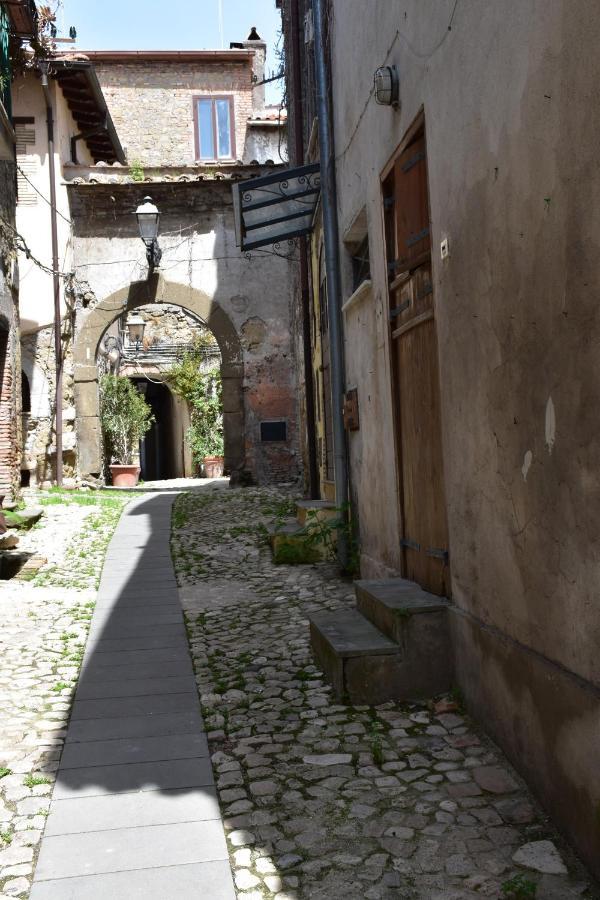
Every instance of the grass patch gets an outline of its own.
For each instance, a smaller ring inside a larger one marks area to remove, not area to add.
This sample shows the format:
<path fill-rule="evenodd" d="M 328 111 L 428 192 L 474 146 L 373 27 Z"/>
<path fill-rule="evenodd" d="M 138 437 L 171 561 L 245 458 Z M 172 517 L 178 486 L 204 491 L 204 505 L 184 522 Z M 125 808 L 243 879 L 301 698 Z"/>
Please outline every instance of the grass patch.
<path fill-rule="evenodd" d="M 29 788 L 41 785 L 46 785 L 51 783 L 50 779 L 44 776 L 40 776 L 31 774 L 28 774 L 23 781 L 23 785 Z"/>
<path fill-rule="evenodd" d="M 501 887 L 502 897 L 508 900 L 527 900 L 536 896 L 537 888 L 536 883 L 529 879 L 524 875 L 518 874 L 503 883 Z"/>

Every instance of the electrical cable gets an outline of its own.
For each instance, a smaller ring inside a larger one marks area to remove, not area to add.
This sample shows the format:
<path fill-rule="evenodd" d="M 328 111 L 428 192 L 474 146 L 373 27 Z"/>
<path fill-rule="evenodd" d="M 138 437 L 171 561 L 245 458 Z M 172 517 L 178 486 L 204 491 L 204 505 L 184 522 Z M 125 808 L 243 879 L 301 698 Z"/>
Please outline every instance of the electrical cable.
<path fill-rule="evenodd" d="M 386 64 L 395 45 L 400 38 L 403 41 L 413 56 L 419 59 L 427 60 L 437 52 L 443 44 L 451 31 L 459 0 L 455 0 L 451 16 L 446 31 L 442 37 L 434 47 L 426 53 L 420 52 L 414 48 L 407 37 L 398 29 L 387 51 L 384 59 L 382 65 Z M 370 102 L 374 94 L 374 84 L 370 90 L 355 126 L 343 150 L 335 156 L 336 162 L 341 160 L 346 154 L 352 144 L 368 108 Z"/>
<path fill-rule="evenodd" d="M 17 163 L 16 167 L 18 171 L 40 197 L 52 208 L 52 203 L 36 186 Z M 73 222 L 62 214 L 57 208 L 55 213 L 62 218 L 69 226 L 73 226 Z"/>

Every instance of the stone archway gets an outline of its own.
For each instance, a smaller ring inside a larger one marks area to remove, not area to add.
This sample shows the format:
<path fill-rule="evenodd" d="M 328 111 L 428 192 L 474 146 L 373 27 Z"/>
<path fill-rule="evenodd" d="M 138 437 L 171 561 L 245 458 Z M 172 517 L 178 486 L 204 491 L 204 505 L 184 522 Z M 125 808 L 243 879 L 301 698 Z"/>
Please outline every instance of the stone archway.
<path fill-rule="evenodd" d="M 229 317 L 217 303 L 202 291 L 178 283 L 166 281 L 159 273 L 145 281 L 133 283 L 104 299 L 88 314 L 76 333 L 74 345 L 74 385 L 77 420 L 77 435 L 79 472 L 82 477 L 99 475 L 102 469 L 101 434 L 99 412 L 98 373 L 96 363 L 97 349 L 103 335 L 117 317 L 128 311 L 147 304 L 163 302 L 181 307 L 204 321 L 216 338 L 222 356 L 223 405 L 225 444 L 225 467 L 232 473 L 239 472 L 244 466 L 244 410 L 242 389 L 243 375 L 243 363 L 242 348 L 236 331 Z"/>

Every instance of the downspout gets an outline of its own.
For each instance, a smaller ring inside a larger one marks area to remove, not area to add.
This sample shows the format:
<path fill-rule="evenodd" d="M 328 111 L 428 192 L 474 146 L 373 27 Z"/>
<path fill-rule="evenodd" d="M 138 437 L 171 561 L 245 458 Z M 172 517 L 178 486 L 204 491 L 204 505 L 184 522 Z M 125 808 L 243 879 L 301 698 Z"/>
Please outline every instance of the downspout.
<path fill-rule="evenodd" d="M 41 66 L 41 82 L 46 104 L 47 122 L 47 132 L 50 190 L 51 226 L 52 259 L 54 307 L 54 341 L 56 373 L 55 408 L 56 447 L 56 480 L 58 487 L 63 485 L 63 379 L 62 356 L 60 290 L 56 192 L 56 181 L 54 147 L 54 124 L 52 102 L 48 84 L 48 64 L 43 62 Z"/>
<path fill-rule="evenodd" d="M 348 516 L 348 477 L 346 435 L 343 414 L 345 380 L 343 336 L 341 313 L 341 288 L 335 156 L 330 114 L 328 74 L 326 52 L 324 41 L 324 0 L 313 0 L 315 59 L 315 72 L 320 158 L 321 196 L 327 283 L 329 340 L 330 348 L 333 432 L 334 444 L 334 470 L 337 506 L 341 508 L 344 525 Z M 338 557 L 343 569 L 348 564 L 348 546 L 347 529 L 343 527 L 338 534 Z"/>
<path fill-rule="evenodd" d="M 319 499 L 319 477 L 317 461 L 315 400 L 309 293 L 309 273 L 307 239 L 302 237 L 299 242 L 300 248 L 300 282 L 305 383 L 307 444 L 309 476 L 309 499 Z M 292 62 L 293 113 L 295 156 L 295 166 L 301 166 L 304 162 L 303 121 L 303 97 L 300 56 L 301 52 L 299 7 L 298 0 L 291 0 Z"/>

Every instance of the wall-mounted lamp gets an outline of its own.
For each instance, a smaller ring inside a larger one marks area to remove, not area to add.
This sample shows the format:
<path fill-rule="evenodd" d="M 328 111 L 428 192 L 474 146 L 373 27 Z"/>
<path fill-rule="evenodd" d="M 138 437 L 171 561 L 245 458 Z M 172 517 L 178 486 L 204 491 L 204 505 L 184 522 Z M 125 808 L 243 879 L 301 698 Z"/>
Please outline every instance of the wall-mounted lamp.
<path fill-rule="evenodd" d="M 133 315 L 129 316 L 126 322 L 126 326 L 130 345 L 135 346 L 136 354 L 138 354 L 143 343 L 143 340 L 146 323 L 144 319 L 139 315 Z"/>
<path fill-rule="evenodd" d="M 152 202 L 151 197 L 145 197 L 143 202 L 137 209 L 135 214 L 137 218 L 140 236 L 146 247 L 146 252 L 148 264 L 151 270 L 160 265 L 162 253 L 157 240 L 158 236 L 160 217 L 160 213 L 158 209 Z"/>
<path fill-rule="evenodd" d="M 378 104 L 397 107 L 399 104 L 399 78 L 398 71 L 395 65 L 390 66 L 384 66 L 377 69 L 374 75 L 374 89 L 375 99 Z"/>

